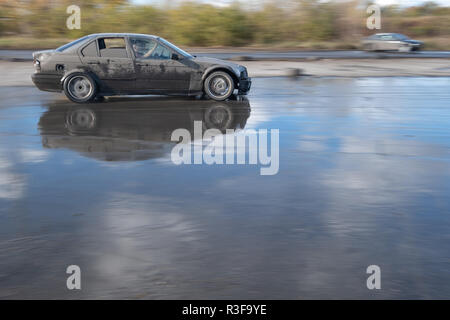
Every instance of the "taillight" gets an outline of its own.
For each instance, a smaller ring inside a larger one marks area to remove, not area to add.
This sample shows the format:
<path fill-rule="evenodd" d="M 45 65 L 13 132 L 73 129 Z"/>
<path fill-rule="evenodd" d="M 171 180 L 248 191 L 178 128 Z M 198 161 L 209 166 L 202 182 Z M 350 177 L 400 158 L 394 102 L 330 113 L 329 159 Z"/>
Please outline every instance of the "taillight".
<path fill-rule="evenodd" d="M 40 61 L 38 59 L 34 59 L 34 62 L 33 63 L 36 70 L 40 71 Z"/>

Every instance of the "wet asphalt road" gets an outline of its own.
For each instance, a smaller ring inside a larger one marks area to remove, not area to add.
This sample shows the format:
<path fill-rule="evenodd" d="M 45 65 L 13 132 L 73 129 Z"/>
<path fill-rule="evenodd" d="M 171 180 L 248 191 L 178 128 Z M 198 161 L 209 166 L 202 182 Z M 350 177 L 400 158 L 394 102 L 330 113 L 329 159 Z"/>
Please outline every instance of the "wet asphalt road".
<path fill-rule="evenodd" d="M 220 50 L 211 50 L 204 52 L 201 50 L 195 50 L 191 53 L 201 56 L 211 57 L 221 59 L 232 59 L 238 57 L 248 57 L 260 60 L 289 60 L 314 58 L 329 59 L 350 59 L 385 58 L 450 58 L 450 51 L 423 51 L 407 53 L 389 52 L 368 52 L 356 50 L 348 51 L 286 51 L 246 51 L 224 52 L 220 52 Z M 0 60 L 4 59 L 8 60 L 12 59 L 27 60 L 32 60 L 32 52 L 37 50 L 0 50 Z"/>
<path fill-rule="evenodd" d="M 62 96 L 38 91 L 30 87 L 0 87 L 0 294 L 0 298 L 130 298 L 156 299 L 183 298 L 197 299 L 246 298 L 450 298 L 450 109 L 449 78 L 381 78 L 349 79 L 341 78 L 267 79 L 256 79 L 248 100 L 219 104 L 189 99 L 157 98 L 117 98 L 103 103 L 80 106 L 69 103 Z M 209 118 L 219 126 L 224 118 L 226 128 L 280 129 L 280 166 L 278 175 L 262 177 L 256 165 L 174 165 L 170 160 L 170 133 L 176 128 L 192 129 L 192 121 Z M 66 290 L 66 267 L 79 264 L 82 271 L 82 291 Z M 371 291 L 366 288 L 366 267 L 375 264 L 382 268 L 382 290 Z"/>

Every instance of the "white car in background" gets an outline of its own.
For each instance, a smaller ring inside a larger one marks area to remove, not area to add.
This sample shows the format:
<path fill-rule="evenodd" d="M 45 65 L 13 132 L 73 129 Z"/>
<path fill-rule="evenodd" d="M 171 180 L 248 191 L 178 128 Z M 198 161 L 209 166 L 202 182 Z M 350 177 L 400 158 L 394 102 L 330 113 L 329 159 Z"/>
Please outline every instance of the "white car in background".
<path fill-rule="evenodd" d="M 423 42 L 417 40 L 413 40 L 402 34 L 394 33 L 379 33 L 366 38 L 362 41 L 362 45 L 365 51 L 394 51 L 405 52 L 416 51 L 420 50 L 423 45 Z"/>

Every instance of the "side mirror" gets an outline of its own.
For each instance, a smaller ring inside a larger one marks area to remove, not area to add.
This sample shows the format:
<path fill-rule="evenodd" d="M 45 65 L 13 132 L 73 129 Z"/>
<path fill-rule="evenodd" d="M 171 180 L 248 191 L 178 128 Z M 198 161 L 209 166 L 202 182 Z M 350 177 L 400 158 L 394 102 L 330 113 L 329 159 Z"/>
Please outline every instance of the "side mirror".
<path fill-rule="evenodd" d="M 180 60 L 180 58 L 178 54 L 174 53 L 172 53 L 171 59 L 174 60 Z"/>

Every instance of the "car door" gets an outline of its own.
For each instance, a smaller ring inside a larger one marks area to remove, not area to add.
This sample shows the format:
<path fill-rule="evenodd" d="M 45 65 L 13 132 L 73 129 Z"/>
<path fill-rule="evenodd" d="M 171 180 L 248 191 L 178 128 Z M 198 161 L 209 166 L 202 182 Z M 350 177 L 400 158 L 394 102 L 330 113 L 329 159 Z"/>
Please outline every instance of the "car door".
<path fill-rule="evenodd" d="M 190 77 L 192 70 L 188 60 L 184 60 L 182 56 L 175 57 L 174 52 L 154 38 L 134 37 L 130 37 L 130 43 L 135 57 L 136 85 L 137 90 L 144 92 L 175 93 L 186 93 L 189 91 Z"/>
<path fill-rule="evenodd" d="M 131 49 L 127 47 L 127 42 L 125 37 L 102 37 L 91 42 L 80 51 L 80 57 L 84 66 L 96 75 L 100 80 L 100 86 L 102 91 L 127 94 L 134 91 L 135 87 L 136 77 L 132 56 Z"/>

